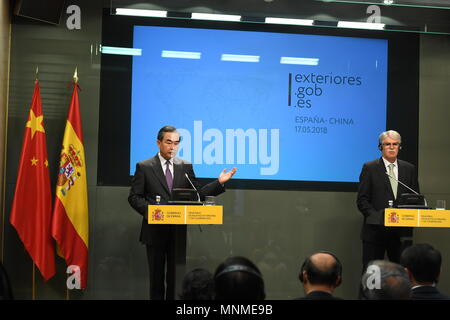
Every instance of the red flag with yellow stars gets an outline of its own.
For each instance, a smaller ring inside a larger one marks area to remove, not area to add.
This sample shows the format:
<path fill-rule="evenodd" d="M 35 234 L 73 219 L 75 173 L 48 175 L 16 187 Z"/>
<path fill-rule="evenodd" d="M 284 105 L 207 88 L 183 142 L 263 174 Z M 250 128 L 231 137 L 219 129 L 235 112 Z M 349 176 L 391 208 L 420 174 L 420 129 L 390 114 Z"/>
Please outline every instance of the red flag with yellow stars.
<path fill-rule="evenodd" d="M 55 273 L 55 251 L 51 234 L 52 197 L 51 193 L 45 132 L 39 84 L 36 80 L 29 116 L 26 124 L 16 184 L 15 192 L 10 215 L 10 223 L 15 227 L 22 242 L 45 280 L 50 279 Z"/>

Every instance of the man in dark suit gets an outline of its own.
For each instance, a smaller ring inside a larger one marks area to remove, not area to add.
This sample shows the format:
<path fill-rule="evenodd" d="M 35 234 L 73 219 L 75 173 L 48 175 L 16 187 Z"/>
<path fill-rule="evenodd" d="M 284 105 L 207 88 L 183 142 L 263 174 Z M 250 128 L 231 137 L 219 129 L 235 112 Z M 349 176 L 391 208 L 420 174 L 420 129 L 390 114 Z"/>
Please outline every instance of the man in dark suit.
<path fill-rule="evenodd" d="M 334 290 L 342 283 L 342 266 L 338 258 L 330 252 L 324 251 L 319 251 L 306 258 L 301 268 L 299 275 L 299 279 L 303 285 L 305 296 L 295 300 L 342 300 L 332 295 Z"/>
<path fill-rule="evenodd" d="M 198 191 L 201 199 L 207 196 L 216 196 L 225 191 L 224 183 L 231 179 L 236 171 L 236 167 L 228 172 L 224 168 L 218 179 L 202 187 L 197 182 L 191 163 L 175 157 L 180 141 L 180 136 L 175 127 L 165 126 L 159 130 L 157 138 L 159 153 L 150 159 L 137 163 L 128 199 L 130 204 L 143 218 L 140 236 L 140 241 L 146 245 L 150 277 L 150 299 L 155 300 L 173 300 L 175 296 L 175 256 L 177 237 L 186 237 L 186 226 L 164 225 L 156 225 L 148 224 L 148 205 L 155 204 L 158 196 L 161 204 L 167 204 L 171 197 L 172 190 L 176 188 L 192 188 L 190 182 L 186 176 L 187 175 Z"/>
<path fill-rule="evenodd" d="M 399 133 L 393 130 L 389 130 L 380 134 L 379 139 L 379 148 L 382 154 L 381 158 L 365 163 L 360 174 L 357 199 L 357 204 L 359 211 L 364 215 L 364 220 L 361 232 L 361 237 L 363 244 L 363 271 L 367 268 L 368 263 L 372 260 L 382 260 L 386 251 L 390 261 L 398 263 L 401 251 L 401 243 L 400 239 L 401 233 L 407 234 L 412 232 L 410 228 L 404 228 L 384 227 L 384 209 L 388 207 L 391 200 L 394 207 L 400 195 L 404 193 L 410 193 L 412 192 L 395 180 L 397 180 L 405 184 L 419 193 L 419 188 L 415 166 L 407 162 L 397 158 L 401 145 L 401 137 Z"/>
<path fill-rule="evenodd" d="M 440 293 L 436 286 L 440 277 L 442 256 L 439 251 L 428 244 L 416 244 L 407 248 L 402 252 L 400 261 L 407 271 L 412 287 L 412 300 L 450 300 L 450 298 Z"/>

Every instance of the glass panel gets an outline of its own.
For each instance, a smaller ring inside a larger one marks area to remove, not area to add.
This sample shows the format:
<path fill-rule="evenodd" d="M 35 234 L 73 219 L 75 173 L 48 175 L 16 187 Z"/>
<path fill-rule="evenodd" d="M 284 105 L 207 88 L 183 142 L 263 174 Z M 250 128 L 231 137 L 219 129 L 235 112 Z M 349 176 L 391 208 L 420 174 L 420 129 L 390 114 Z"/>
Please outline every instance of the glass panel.
<path fill-rule="evenodd" d="M 380 23 L 385 25 L 383 30 L 388 31 L 433 34 L 450 34 L 450 2 L 446 0 L 434 0 L 430 1 L 416 0 L 362 0 L 356 1 L 348 0 L 334 0 L 274 1 L 249 1 L 244 8 L 229 2 L 215 1 L 207 1 L 201 6 L 197 1 L 195 6 L 186 6 L 184 2 L 171 1 L 170 6 L 160 1 L 152 1 L 152 3 L 144 3 L 134 0 L 111 0 L 111 13 L 115 14 L 115 8 L 126 8 L 156 10 L 165 10 L 167 18 L 190 19 L 192 12 L 236 15 L 242 15 L 240 21 L 251 23 L 264 23 L 266 17 L 314 20 L 312 26 L 336 28 L 339 21 L 347 21 L 369 23 Z M 387 6 L 383 1 L 393 2 Z"/>

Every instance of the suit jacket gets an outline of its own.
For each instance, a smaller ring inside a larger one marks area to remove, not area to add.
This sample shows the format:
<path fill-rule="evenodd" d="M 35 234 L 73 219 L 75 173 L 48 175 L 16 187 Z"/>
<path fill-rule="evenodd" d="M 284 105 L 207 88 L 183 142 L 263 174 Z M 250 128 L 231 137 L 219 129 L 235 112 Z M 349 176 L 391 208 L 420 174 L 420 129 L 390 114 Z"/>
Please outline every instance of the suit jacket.
<path fill-rule="evenodd" d="M 295 299 L 293 300 L 343 300 L 340 298 L 336 297 L 329 293 L 324 291 L 313 291 L 303 297 Z"/>
<path fill-rule="evenodd" d="M 435 287 L 431 286 L 423 286 L 412 289 L 412 294 L 411 296 L 412 300 L 450 300 L 450 297 L 448 297 L 440 293 Z"/>
<path fill-rule="evenodd" d="M 169 190 L 159 157 L 157 155 L 149 159 L 143 161 L 136 164 L 136 169 L 129 195 L 128 200 L 130 204 L 137 212 L 143 216 L 140 238 L 141 242 L 147 244 L 153 244 L 157 241 L 163 240 L 167 230 L 164 226 L 149 225 L 147 221 L 148 215 L 148 205 L 155 204 L 155 199 L 158 194 L 161 198 L 161 204 L 166 204 L 171 198 L 171 194 Z M 186 172 L 200 194 L 201 199 L 208 195 L 215 196 L 225 191 L 224 187 L 216 180 L 202 187 L 198 183 L 193 170 L 192 164 L 184 160 L 175 157 L 173 160 L 174 169 L 173 188 L 193 188 L 185 176 Z"/>
<path fill-rule="evenodd" d="M 389 200 L 394 200 L 394 196 L 389 177 L 386 173 L 386 169 L 382 157 L 364 164 L 359 179 L 357 202 L 358 209 L 364 215 L 364 221 L 361 233 L 361 240 L 376 243 L 383 242 L 384 238 L 386 232 L 399 233 L 399 228 L 389 228 L 389 232 L 384 226 L 384 209 L 388 207 Z M 415 166 L 405 161 L 398 159 L 398 180 L 405 184 L 414 190 L 420 193 Z M 410 193 L 412 192 L 399 183 L 397 190 L 397 199 L 404 193 Z M 394 207 L 397 201 L 395 199 Z"/>

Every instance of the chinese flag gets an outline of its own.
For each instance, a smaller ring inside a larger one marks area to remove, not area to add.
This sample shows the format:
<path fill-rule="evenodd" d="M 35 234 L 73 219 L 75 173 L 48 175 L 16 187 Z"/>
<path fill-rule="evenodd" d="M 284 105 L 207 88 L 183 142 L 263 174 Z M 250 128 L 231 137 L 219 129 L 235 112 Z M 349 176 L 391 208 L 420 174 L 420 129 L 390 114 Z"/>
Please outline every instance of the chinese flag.
<path fill-rule="evenodd" d="M 16 187 L 10 215 L 10 222 L 16 229 L 20 238 L 35 264 L 40 271 L 44 279 L 47 280 L 55 274 L 55 258 L 53 240 L 51 234 L 51 225 L 52 203 L 46 143 L 46 135 L 45 133 L 39 84 L 36 80 L 29 116 L 26 124 L 18 172 Z"/>
<path fill-rule="evenodd" d="M 87 189 L 86 168 L 80 112 L 80 107 L 78 95 L 78 84 L 74 82 L 74 87 L 64 134 L 62 150 L 60 156 L 60 165 L 58 175 L 53 213 L 52 228 L 52 235 L 58 245 L 58 252 L 65 259 L 68 266 L 72 266 L 71 270 L 79 271 L 78 276 L 80 287 L 76 286 L 73 288 L 82 289 L 86 288 L 88 271 L 88 237 L 89 233 L 88 220 L 88 200 Z"/>

